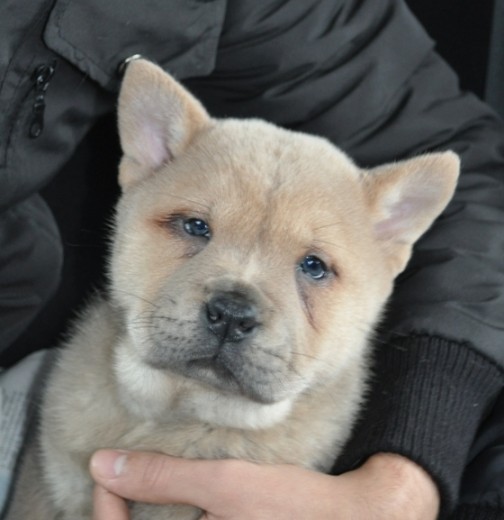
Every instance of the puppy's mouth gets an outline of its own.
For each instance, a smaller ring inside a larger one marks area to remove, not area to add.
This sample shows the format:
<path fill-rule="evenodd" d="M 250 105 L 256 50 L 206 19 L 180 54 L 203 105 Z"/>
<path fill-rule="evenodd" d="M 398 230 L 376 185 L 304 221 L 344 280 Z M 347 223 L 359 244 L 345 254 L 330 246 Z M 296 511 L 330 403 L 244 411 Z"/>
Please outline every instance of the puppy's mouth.
<path fill-rule="evenodd" d="M 146 360 L 149 365 L 155 368 L 172 372 L 204 385 L 213 387 L 226 394 L 241 395 L 255 402 L 263 404 L 271 404 L 277 401 L 272 394 L 270 386 L 267 382 L 259 383 L 243 365 L 243 361 L 233 360 L 220 352 L 215 354 L 201 357 L 176 361 L 172 359 L 169 363 L 156 359 Z"/>
<path fill-rule="evenodd" d="M 246 377 L 239 378 L 231 368 L 227 366 L 225 360 L 218 355 L 208 358 L 196 359 L 185 362 L 185 367 L 181 372 L 187 377 L 210 385 L 224 392 L 229 393 L 242 395 L 253 401 L 263 404 L 272 404 L 275 400 L 271 398 L 265 388 L 260 388 L 255 381 L 251 381 Z"/>
<path fill-rule="evenodd" d="M 235 386 L 239 387 L 238 382 L 232 371 L 225 366 L 218 358 L 218 356 L 214 356 L 210 358 L 198 359 L 191 360 L 186 363 L 187 376 L 194 377 L 197 379 L 201 379 L 199 375 L 209 374 L 214 376 L 228 388 Z"/>

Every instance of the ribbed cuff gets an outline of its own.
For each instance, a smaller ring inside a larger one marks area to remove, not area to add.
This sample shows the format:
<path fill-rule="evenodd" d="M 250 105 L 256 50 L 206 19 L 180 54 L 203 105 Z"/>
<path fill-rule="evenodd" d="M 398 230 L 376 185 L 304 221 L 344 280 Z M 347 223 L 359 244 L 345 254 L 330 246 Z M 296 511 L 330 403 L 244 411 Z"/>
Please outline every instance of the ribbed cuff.
<path fill-rule="evenodd" d="M 435 337 L 425 336 L 411 336 L 391 339 L 387 344 L 378 345 L 375 352 L 374 369 L 367 403 L 350 441 L 335 466 L 335 472 L 340 473 L 356 467 L 373 454 L 380 452 L 400 453 L 425 468 L 437 483 L 441 496 L 441 518 L 447 518 L 455 506 L 460 482 L 468 452 L 478 427 L 502 385 L 502 375 L 498 367 L 468 346 Z"/>

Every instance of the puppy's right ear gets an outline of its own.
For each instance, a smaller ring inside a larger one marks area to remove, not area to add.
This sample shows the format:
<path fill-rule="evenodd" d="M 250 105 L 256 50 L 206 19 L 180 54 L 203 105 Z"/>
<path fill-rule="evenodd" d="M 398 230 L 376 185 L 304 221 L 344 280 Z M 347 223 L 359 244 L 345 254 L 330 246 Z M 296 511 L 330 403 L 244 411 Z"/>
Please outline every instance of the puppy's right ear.
<path fill-rule="evenodd" d="M 196 133 L 209 124 L 210 118 L 201 104 L 181 85 L 159 67 L 146 60 L 140 59 L 131 62 L 127 68 L 120 92 L 118 112 L 120 143 L 124 154 L 120 165 L 119 182 L 124 190 L 171 161 L 184 151 Z"/>

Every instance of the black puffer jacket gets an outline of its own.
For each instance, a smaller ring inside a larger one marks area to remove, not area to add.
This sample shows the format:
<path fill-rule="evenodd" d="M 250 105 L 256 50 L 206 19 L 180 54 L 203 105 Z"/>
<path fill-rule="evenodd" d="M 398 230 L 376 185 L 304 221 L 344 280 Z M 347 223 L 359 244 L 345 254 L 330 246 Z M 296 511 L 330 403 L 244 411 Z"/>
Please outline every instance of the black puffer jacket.
<path fill-rule="evenodd" d="M 435 226 L 417 245 L 415 256 L 399 282 L 377 350 L 374 385 L 366 413 L 336 470 L 345 471 L 376 451 L 398 451 L 421 463 L 436 479 L 443 495 L 443 516 L 456 505 L 459 484 L 474 435 L 504 385 L 504 129 L 494 115 L 473 96 L 460 92 L 454 75 L 433 51 L 433 44 L 400 0 L 314 0 L 302 1 L 268 0 L 165 0 L 146 3 L 121 0 L 38 0 L 34 1 L 4 0 L 0 6 L 0 349 L 7 349 L 27 326 L 57 284 L 62 252 L 56 224 L 38 193 L 74 153 L 77 145 L 101 115 L 113 111 L 120 80 L 120 63 L 135 53 L 153 59 L 186 83 L 214 116 L 261 117 L 290 128 L 327 136 L 365 167 L 435 149 L 453 149 L 461 155 L 463 171 L 455 199 Z"/>

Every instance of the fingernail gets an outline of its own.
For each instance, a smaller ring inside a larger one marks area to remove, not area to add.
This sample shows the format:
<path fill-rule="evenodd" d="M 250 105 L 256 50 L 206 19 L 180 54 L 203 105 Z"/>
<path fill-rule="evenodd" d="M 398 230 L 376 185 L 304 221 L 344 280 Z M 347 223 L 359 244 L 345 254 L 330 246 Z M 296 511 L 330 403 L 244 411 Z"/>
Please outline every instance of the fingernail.
<path fill-rule="evenodd" d="M 116 478 L 121 475 L 125 466 L 127 456 L 127 452 L 114 450 L 100 450 L 93 455 L 91 459 L 90 466 L 92 474 L 100 478 L 109 479 Z"/>

